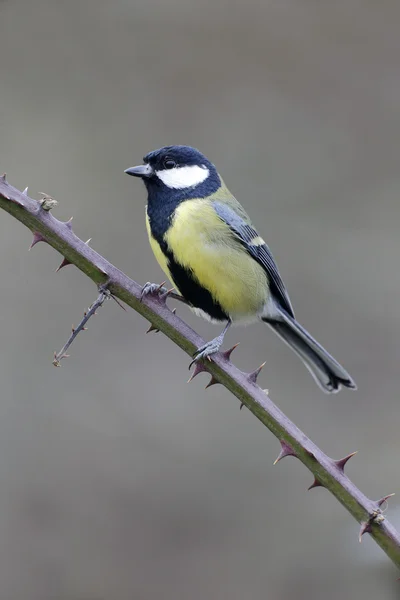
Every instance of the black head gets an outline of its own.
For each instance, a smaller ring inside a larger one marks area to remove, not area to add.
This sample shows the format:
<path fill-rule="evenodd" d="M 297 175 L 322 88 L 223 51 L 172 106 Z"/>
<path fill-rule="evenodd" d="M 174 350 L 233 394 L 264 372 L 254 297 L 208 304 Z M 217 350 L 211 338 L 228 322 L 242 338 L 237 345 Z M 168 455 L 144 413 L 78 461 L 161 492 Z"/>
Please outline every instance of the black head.
<path fill-rule="evenodd" d="M 167 146 L 151 152 L 144 157 L 144 164 L 139 166 L 128 169 L 124 172 L 130 175 L 142 178 L 148 191 L 149 197 L 149 203 L 153 201 L 171 201 L 178 202 L 191 198 L 205 198 L 217 190 L 221 185 L 221 180 L 213 164 L 197 149 L 187 146 Z"/>

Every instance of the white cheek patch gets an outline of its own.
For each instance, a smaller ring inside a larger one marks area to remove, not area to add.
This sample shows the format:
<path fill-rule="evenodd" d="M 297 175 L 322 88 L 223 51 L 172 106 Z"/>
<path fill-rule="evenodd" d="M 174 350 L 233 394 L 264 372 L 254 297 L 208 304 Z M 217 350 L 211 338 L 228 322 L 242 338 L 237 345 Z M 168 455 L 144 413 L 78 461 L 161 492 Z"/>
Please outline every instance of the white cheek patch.
<path fill-rule="evenodd" d="M 169 188 L 174 189 L 183 189 L 196 186 L 204 181 L 208 178 L 209 174 L 208 168 L 195 165 L 192 166 L 176 167 L 172 169 L 166 169 L 156 172 L 157 177 Z"/>

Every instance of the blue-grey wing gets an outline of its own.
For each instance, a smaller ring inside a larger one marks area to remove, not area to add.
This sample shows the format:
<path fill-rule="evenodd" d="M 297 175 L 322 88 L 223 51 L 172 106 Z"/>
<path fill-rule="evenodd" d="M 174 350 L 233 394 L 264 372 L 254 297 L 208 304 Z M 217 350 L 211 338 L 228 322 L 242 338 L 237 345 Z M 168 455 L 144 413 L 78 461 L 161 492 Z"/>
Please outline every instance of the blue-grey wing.
<path fill-rule="evenodd" d="M 227 204 L 217 201 L 212 202 L 215 210 L 219 217 L 226 223 L 248 252 L 265 270 L 268 276 L 271 294 L 278 303 L 290 316 L 294 317 L 294 311 L 287 290 L 279 273 L 278 268 L 269 247 L 263 242 L 254 228 L 240 204 L 235 202 L 234 206 L 237 211 Z"/>

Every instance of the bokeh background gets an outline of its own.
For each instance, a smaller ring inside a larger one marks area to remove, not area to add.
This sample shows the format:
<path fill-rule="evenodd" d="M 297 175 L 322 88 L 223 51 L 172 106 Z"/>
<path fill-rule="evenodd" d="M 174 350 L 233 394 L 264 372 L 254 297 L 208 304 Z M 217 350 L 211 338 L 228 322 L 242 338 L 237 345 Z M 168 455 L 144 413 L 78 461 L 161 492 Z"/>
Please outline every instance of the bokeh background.
<path fill-rule="evenodd" d="M 148 246 L 144 225 L 145 192 L 140 182 L 124 176 L 124 169 L 140 162 L 146 152 L 166 144 L 183 143 L 197 146 L 213 160 L 274 251 L 301 322 L 350 370 L 360 389 L 326 398 L 298 360 L 267 328 L 254 326 L 231 330 L 225 343 L 242 342 L 233 359 L 244 370 L 268 361 L 260 380 L 275 402 L 326 452 L 336 458 L 356 449 L 360 453 L 347 465 L 350 476 L 372 499 L 400 489 L 399 393 L 400 321 L 398 316 L 400 237 L 400 74 L 399 1 L 337 0 L 295 0 L 230 2 L 219 0 L 1 0 L 0 5 L 0 168 L 17 187 L 52 194 L 60 203 L 54 214 L 59 218 L 74 217 L 75 232 L 138 282 L 163 280 Z M 29 254 L 30 232 L 5 213 L 0 215 L 0 384 L 0 600 L 261 599 L 393 599 L 399 595 L 396 569 L 368 537 L 358 544 L 358 525 L 324 489 L 306 492 L 312 476 L 293 458 L 272 467 L 280 446 L 275 438 L 225 390 L 216 386 L 204 393 L 205 377 L 186 385 L 188 358 L 162 335 L 144 335 L 148 324 L 131 310 L 125 313 L 110 301 L 72 347 L 70 358 L 57 370 L 51 364 L 53 351 L 58 350 L 97 292 L 92 283 L 72 266 L 54 274 L 61 257 L 42 243 Z M 208 340 L 218 331 L 178 305 L 178 312 Z M 400 527 L 400 514 L 394 499 L 387 514 Z"/>

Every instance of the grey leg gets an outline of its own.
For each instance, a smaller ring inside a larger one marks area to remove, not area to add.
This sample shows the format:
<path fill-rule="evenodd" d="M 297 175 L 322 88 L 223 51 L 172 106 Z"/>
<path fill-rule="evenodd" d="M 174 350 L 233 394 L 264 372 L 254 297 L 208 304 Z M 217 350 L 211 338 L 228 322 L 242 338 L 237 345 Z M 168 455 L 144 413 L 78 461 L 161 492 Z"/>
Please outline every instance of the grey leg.
<path fill-rule="evenodd" d="M 190 363 L 189 368 L 196 362 L 202 359 L 208 358 L 212 355 L 218 352 L 223 343 L 224 337 L 227 331 L 231 324 L 229 319 L 221 334 L 212 340 L 202 346 L 195 352 L 193 361 Z"/>

